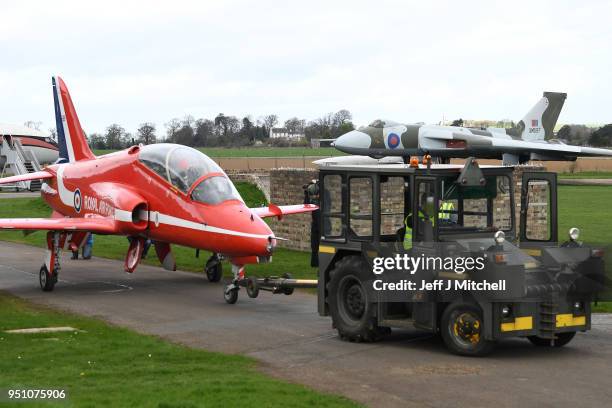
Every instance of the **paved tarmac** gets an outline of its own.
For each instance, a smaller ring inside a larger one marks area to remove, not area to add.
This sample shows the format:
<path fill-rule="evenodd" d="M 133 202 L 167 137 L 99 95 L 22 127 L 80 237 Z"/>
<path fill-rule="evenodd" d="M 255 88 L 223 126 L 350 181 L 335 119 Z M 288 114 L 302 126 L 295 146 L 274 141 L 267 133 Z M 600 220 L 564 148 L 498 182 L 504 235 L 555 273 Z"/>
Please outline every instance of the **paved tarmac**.
<path fill-rule="evenodd" d="M 11 192 L 3 191 L 5 192 L 0 192 L 0 199 L 26 198 L 31 198 L 38 197 L 42 196 L 40 192 L 31 192 L 27 191 L 17 192 Z"/>
<path fill-rule="evenodd" d="M 503 341 L 491 356 L 484 358 L 467 358 L 450 355 L 439 338 L 414 330 L 395 331 L 387 340 L 372 344 L 359 344 L 340 341 L 331 327 L 330 319 L 316 315 L 316 297 L 307 293 L 297 293 L 292 296 L 263 294 L 257 299 L 249 299 L 242 290 L 237 305 L 228 305 L 223 301 L 221 284 L 209 284 L 203 276 L 141 265 L 133 275 L 124 274 L 122 262 L 100 259 L 72 261 L 64 253 L 61 278 L 53 293 L 41 293 L 37 280 L 44 253 L 43 249 L 11 243 L 0 243 L 0 289 L 35 302 L 94 317 L 190 346 L 231 353 L 241 353 L 260 359 L 260 369 L 280 378 L 305 384 L 320 390 L 338 393 L 371 406 L 386 407 L 516 407 L 609 407 L 612 400 L 612 316 L 596 315 L 593 331 L 578 334 L 571 344 L 561 349 L 534 348 L 526 339 Z"/>

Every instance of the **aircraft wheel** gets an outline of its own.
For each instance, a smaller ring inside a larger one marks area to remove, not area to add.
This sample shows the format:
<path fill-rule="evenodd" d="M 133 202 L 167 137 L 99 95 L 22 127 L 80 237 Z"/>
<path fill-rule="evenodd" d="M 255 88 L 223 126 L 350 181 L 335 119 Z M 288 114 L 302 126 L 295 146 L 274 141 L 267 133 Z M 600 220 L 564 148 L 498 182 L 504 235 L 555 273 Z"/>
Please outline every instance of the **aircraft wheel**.
<path fill-rule="evenodd" d="M 367 267 L 360 257 L 354 256 L 347 256 L 338 261 L 330 273 L 330 280 L 327 285 L 329 309 L 331 314 L 333 327 L 337 329 L 341 340 L 370 342 L 379 340 L 390 331 L 389 327 L 378 327 L 376 314 L 377 304 L 368 299 L 368 293 L 364 283 L 370 278 L 372 272 Z"/>
<path fill-rule="evenodd" d="M 557 338 L 555 339 L 554 346 L 551 346 L 551 342 L 550 339 L 546 339 L 536 336 L 528 336 L 528 339 L 533 345 L 541 347 L 553 347 L 557 348 L 562 347 L 570 342 L 575 336 L 576 332 L 566 332 L 562 333 L 556 333 Z"/>
<path fill-rule="evenodd" d="M 495 343 L 491 341 L 484 339 L 483 321 L 481 309 L 476 305 L 471 303 L 456 303 L 448 306 L 445 310 L 442 317 L 440 328 L 443 340 L 450 351 L 456 354 L 470 356 L 482 356 L 492 351 Z"/>
<path fill-rule="evenodd" d="M 233 289 L 227 290 L 230 285 L 226 285 L 224 289 L 224 297 L 225 301 L 229 304 L 234 304 L 237 302 L 238 298 L 238 292 L 239 288 L 237 287 L 231 288 Z"/>
<path fill-rule="evenodd" d="M 292 295 L 294 292 L 294 288 L 288 287 L 284 288 L 283 289 L 283 293 L 286 295 Z M 288 279 L 292 279 L 292 275 L 289 273 L 284 273 L 282 276 L 283 278 Z"/>
<path fill-rule="evenodd" d="M 251 298 L 257 298 L 259 294 L 259 288 L 257 283 L 255 279 L 249 278 L 246 283 L 246 287 L 247 295 Z"/>
<path fill-rule="evenodd" d="M 222 268 L 222 263 L 218 260 L 211 257 L 207 262 L 205 268 L 206 275 L 209 281 L 214 283 L 220 281 L 222 277 L 223 273 Z"/>
<path fill-rule="evenodd" d="M 53 274 L 53 276 L 49 277 L 47 266 L 43 264 L 39 272 L 39 280 L 40 286 L 43 291 L 49 292 L 53 290 L 56 283 L 58 279 L 57 274 Z"/>

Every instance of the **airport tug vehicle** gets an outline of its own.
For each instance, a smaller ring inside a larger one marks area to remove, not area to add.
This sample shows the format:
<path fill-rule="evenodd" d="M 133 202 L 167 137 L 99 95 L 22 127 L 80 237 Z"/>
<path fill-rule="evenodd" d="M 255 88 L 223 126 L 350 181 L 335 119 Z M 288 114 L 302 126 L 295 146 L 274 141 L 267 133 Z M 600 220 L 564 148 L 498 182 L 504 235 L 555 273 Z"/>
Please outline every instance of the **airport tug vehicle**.
<path fill-rule="evenodd" d="M 468 158 L 465 165 L 423 165 L 414 159 L 408 164 L 368 165 L 344 165 L 332 162 L 319 164 L 321 196 L 321 237 L 319 254 L 318 311 L 321 316 L 330 316 L 341 338 L 350 341 L 375 341 L 390 332 L 391 328 L 416 328 L 440 334 L 449 350 L 460 355 L 483 355 L 491 351 L 497 340 L 510 337 L 526 337 L 536 346 L 560 347 L 570 342 L 577 332 L 589 330 L 591 325 L 591 304 L 603 288 L 604 278 L 603 250 L 583 245 L 579 240 L 579 229 L 572 228 L 565 243 L 557 243 L 557 190 L 555 173 L 517 169 L 522 175 L 520 197 L 520 215 L 515 215 L 514 167 L 479 166 L 475 159 Z M 480 258 L 482 269 L 463 272 L 440 268 L 417 274 L 424 282 L 416 282 L 416 289 L 411 291 L 378 291 L 373 288 L 385 274 L 374 275 L 373 264 L 376 257 L 394 258 L 405 254 L 413 257 Z M 495 281 L 499 286 L 478 291 L 466 283 L 454 285 L 455 281 L 469 281 L 476 286 Z M 420 286 L 431 283 L 428 290 L 421 290 Z"/>

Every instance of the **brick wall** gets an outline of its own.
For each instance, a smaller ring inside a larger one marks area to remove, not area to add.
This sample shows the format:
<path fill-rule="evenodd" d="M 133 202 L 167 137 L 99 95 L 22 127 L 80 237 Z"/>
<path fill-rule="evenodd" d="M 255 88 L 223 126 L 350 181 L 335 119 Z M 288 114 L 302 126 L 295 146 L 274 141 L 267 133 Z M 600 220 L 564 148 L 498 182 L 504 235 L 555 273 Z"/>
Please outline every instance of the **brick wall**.
<path fill-rule="evenodd" d="M 313 169 L 280 168 L 270 170 L 270 202 L 279 205 L 302 204 L 304 199 L 304 194 L 303 185 L 318 177 L 318 172 Z M 278 241 L 278 246 L 281 247 L 306 251 L 310 251 L 310 243 L 311 213 L 286 216 L 280 222 L 275 218 L 271 218 L 270 225 L 276 236 L 288 239 L 288 241 Z"/>

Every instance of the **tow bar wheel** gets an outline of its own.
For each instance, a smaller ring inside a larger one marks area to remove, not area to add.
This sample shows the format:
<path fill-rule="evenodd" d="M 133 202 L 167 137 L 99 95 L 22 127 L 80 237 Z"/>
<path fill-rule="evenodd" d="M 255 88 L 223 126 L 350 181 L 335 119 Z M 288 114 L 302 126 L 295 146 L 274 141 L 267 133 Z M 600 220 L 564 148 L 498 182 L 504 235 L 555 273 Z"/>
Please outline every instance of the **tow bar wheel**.
<path fill-rule="evenodd" d="M 456 354 L 471 356 L 480 356 L 489 353 L 493 348 L 495 342 L 489 341 L 484 339 L 484 331 L 482 313 L 480 309 L 477 305 L 469 303 L 457 303 L 449 305 L 442 316 L 441 327 L 442 336 L 445 343 L 449 350 Z"/>

